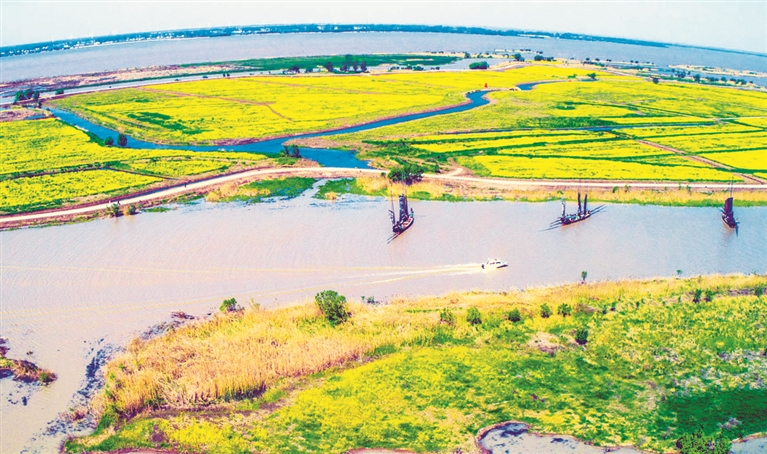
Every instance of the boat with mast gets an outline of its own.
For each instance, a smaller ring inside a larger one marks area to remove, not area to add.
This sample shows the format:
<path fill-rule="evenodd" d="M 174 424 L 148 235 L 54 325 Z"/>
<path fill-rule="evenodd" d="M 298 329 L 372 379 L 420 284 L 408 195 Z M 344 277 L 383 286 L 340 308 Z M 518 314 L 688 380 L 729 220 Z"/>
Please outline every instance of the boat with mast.
<path fill-rule="evenodd" d="M 409 210 L 407 197 L 404 193 L 399 196 L 399 218 L 397 218 L 394 209 L 394 203 L 392 198 L 392 208 L 389 212 L 392 225 L 392 230 L 394 234 L 392 239 L 399 235 L 409 228 L 414 223 L 414 213 L 411 207 Z"/>
<path fill-rule="evenodd" d="M 722 213 L 722 219 L 728 227 L 733 228 L 737 230 L 738 226 L 738 221 L 734 218 L 733 203 L 733 183 L 731 180 L 730 185 L 730 196 L 725 200 L 724 207 L 720 210 Z"/>
<path fill-rule="evenodd" d="M 601 211 L 605 208 L 605 205 L 600 205 L 593 209 L 589 210 L 587 205 L 588 203 L 588 194 L 584 195 L 583 203 L 581 203 L 581 193 L 579 190 L 578 195 L 578 209 L 577 213 L 571 214 L 567 214 L 566 209 L 566 204 L 564 200 L 562 200 L 562 212 L 561 216 L 551 223 L 549 228 L 551 229 L 571 224 L 582 221 Z"/>

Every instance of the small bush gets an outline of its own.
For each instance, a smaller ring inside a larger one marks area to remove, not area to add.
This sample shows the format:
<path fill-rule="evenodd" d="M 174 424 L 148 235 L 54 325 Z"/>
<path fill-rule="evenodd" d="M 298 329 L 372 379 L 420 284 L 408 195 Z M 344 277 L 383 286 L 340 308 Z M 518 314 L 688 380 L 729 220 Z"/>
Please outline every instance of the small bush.
<path fill-rule="evenodd" d="M 315 295 L 315 301 L 318 307 L 327 320 L 333 325 L 336 325 L 342 323 L 348 319 L 350 315 L 347 309 L 346 296 L 340 295 L 335 291 L 331 290 L 326 290 Z"/>
<path fill-rule="evenodd" d="M 231 298 L 223 301 L 220 307 L 220 311 L 223 312 L 233 312 L 237 310 L 237 302 L 235 298 Z"/>
<path fill-rule="evenodd" d="M 713 290 L 706 290 L 704 294 L 705 295 L 704 298 L 706 302 L 711 302 L 716 294 L 717 293 Z"/>
<path fill-rule="evenodd" d="M 444 323 L 451 326 L 455 324 L 455 316 L 449 308 L 444 308 L 440 311 L 439 315 L 441 324 L 442 323 Z"/>
<path fill-rule="evenodd" d="M 515 308 L 508 312 L 507 317 L 508 320 L 515 323 L 521 321 L 522 317 L 521 316 L 520 310 L 517 308 Z"/>
<path fill-rule="evenodd" d="M 551 315 L 551 310 L 547 304 L 543 304 L 540 309 L 541 315 L 541 317 L 545 318 L 549 318 Z"/>
<path fill-rule="evenodd" d="M 725 454 L 729 453 L 732 446 L 731 440 L 722 432 L 706 437 L 701 428 L 695 432 L 682 435 L 676 442 L 676 447 L 680 449 L 681 454 L 695 454 L 700 453 L 721 454 Z"/>
<path fill-rule="evenodd" d="M 577 343 L 581 345 L 585 345 L 588 341 L 588 333 L 589 335 L 588 329 L 584 328 L 581 328 L 576 331 L 575 339 Z"/>
<path fill-rule="evenodd" d="M 699 289 L 695 289 L 693 293 L 693 297 L 692 301 L 695 303 L 699 303 L 701 301 L 701 297 L 703 293 L 703 290 Z"/>
<path fill-rule="evenodd" d="M 563 316 L 564 317 L 571 315 L 572 311 L 572 309 L 570 305 L 566 303 L 563 303 L 558 306 L 557 311 L 558 314 Z"/>
<path fill-rule="evenodd" d="M 477 325 L 482 323 L 481 315 L 478 309 L 474 307 L 472 307 L 468 309 L 467 313 L 467 317 L 466 319 L 469 324 L 473 325 Z"/>
<path fill-rule="evenodd" d="M 475 62 L 470 64 L 469 67 L 472 70 L 485 70 L 489 68 L 489 64 L 485 61 L 481 61 L 483 62 Z"/>
<path fill-rule="evenodd" d="M 764 287 L 760 285 L 758 286 L 756 286 L 754 290 L 754 293 L 756 297 L 761 297 L 764 293 Z"/>

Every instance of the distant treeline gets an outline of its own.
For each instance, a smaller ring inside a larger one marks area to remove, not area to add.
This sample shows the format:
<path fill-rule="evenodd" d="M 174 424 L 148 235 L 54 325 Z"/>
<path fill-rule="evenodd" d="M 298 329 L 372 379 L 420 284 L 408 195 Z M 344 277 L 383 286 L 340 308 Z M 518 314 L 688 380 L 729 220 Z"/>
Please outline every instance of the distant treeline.
<path fill-rule="evenodd" d="M 296 72 L 311 72 L 319 67 L 323 67 L 330 72 L 339 71 L 343 72 L 360 71 L 365 72 L 370 67 L 386 64 L 395 65 L 403 67 L 430 66 L 439 66 L 455 62 L 462 57 L 434 54 L 372 54 L 352 55 L 344 55 L 293 57 L 265 58 L 180 65 L 184 67 L 204 66 L 224 64 L 246 69 L 265 71 L 278 71 L 282 70 Z"/>
<path fill-rule="evenodd" d="M 82 38 L 0 47 L 0 57 L 16 55 L 68 49 L 85 46 L 160 39 L 173 39 L 263 34 L 298 33 L 333 33 L 356 32 L 419 32 L 511 36 L 593 41 L 660 47 L 668 47 L 668 44 L 656 42 L 570 33 L 558 33 L 539 31 L 528 31 L 509 29 L 494 29 L 478 27 L 378 24 L 296 24 L 292 25 L 246 26 L 236 26 L 133 33 L 87 38 Z"/>

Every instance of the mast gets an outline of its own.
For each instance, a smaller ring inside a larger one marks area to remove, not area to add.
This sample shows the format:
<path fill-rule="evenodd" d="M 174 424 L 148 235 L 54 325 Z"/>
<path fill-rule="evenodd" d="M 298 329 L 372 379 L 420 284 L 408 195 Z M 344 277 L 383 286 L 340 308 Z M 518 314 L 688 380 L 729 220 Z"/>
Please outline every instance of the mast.
<path fill-rule="evenodd" d="M 578 215 L 580 216 L 582 213 L 581 198 L 581 194 L 579 190 L 578 195 Z"/>
<path fill-rule="evenodd" d="M 584 195 L 583 210 L 584 214 L 588 212 L 587 209 L 588 194 L 586 194 Z"/>
<path fill-rule="evenodd" d="M 399 214 L 399 222 L 401 222 L 409 216 L 407 199 L 405 195 L 403 193 L 399 198 L 400 211 Z"/>

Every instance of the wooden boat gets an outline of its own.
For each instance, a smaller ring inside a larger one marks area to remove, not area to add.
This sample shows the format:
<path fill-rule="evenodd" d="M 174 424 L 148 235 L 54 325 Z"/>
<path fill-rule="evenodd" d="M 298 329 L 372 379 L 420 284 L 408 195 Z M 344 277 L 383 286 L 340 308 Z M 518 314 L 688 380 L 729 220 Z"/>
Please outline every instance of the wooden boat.
<path fill-rule="evenodd" d="M 725 200 L 724 207 L 720 210 L 722 213 L 722 219 L 728 227 L 736 229 L 738 228 L 738 223 L 734 216 L 733 205 L 732 186 L 731 182 L 730 192 L 730 196 Z"/>
<path fill-rule="evenodd" d="M 399 218 L 398 220 L 393 210 L 394 206 L 389 212 L 392 224 L 392 230 L 395 236 L 399 235 L 409 228 L 414 223 L 414 213 L 412 209 L 408 210 L 408 203 L 406 195 L 404 194 L 399 196 Z"/>
<path fill-rule="evenodd" d="M 578 222 L 582 221 L 603 210 L 605 206 L 601 205 L 593 209 L 589 210 L 587 206 L 588 200 L 588 194 L 584 195 L 583 204 L 581 204 L 581 193 L 578 191 L 578 209 L 577 213 L 571 214 L 566 214 L 566 205 L 564 199 L 562 202 L 562 213 L 560 217 L 550 224 L 550 229 L 572 224 Z"/>

